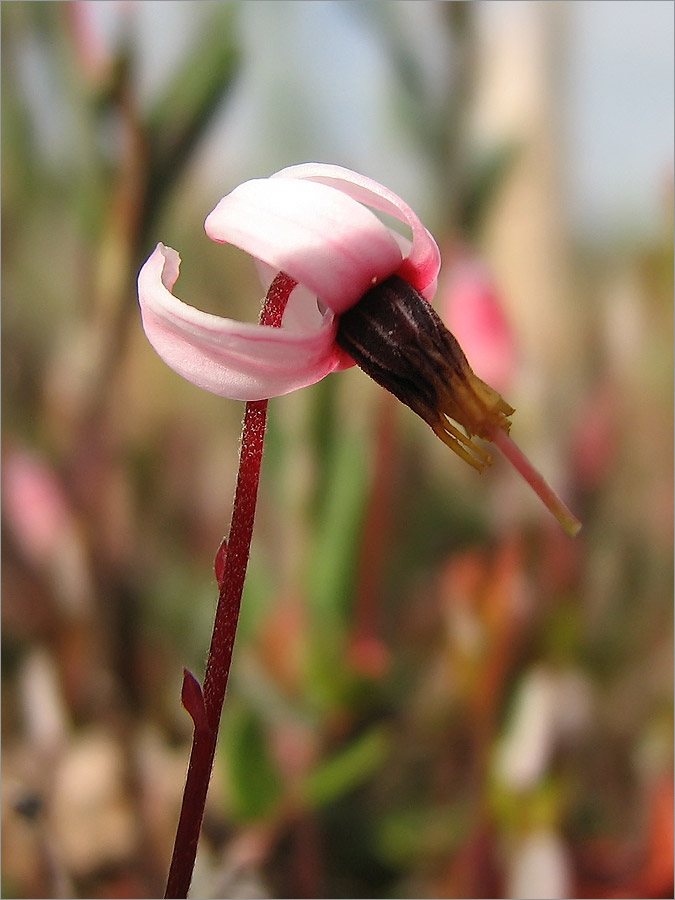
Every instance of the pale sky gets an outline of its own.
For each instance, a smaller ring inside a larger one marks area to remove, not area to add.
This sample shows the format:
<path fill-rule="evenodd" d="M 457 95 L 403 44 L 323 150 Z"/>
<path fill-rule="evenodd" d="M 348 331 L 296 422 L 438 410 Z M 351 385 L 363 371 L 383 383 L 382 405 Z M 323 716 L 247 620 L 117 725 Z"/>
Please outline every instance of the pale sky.
<path fill-rule="evenodd" d="M 289 163 L 315 159 L 351 165 L 389 184 L 421 210 L 433 199 L 431 182 L 394 112 L 397 103 L 390 59 L 367 14 L 372 0 L 275 0 L 249 0 L 239 4 L 245 63 L 236 91 L 205 154 L 205 163 L 223 194 L 241 179 L 263 175 Z M 565 92 L 566 174 L 573 227 L 602 234 L 630 229 L 640 236 L 662 226 L 673 169 L 674 4 L 666 0 L 569 0 L 568 66 Z M 214 8 L 211 2 L 148 0 L 135 6 L 140 44 L 140 86 L 143 97 L 151 97 L 179 59 L 193 49 L 194 38 Z M 398 0 L 390 5 L 404 25 L 404 38 L 419 52 L 429 82 L 452 65 L 435 23 L 440 3 L 421 0 Z M 67 142 L 51 76 L 38 48 L 29 46 L 21 57 L 23 79 L 33 100 L 37 134 L 54 153 Z M 108 34 L 115 34 L 122 4 L 102 0 L 91 7 Z M 507 14 L 510 8 L 538 0 L 479 0 L 484 21 Z M 294 102 L 284 107 L 278 98 L 287 95 Z M 277 86 L 276 97 L 270 98 L 270 85 Z"/>

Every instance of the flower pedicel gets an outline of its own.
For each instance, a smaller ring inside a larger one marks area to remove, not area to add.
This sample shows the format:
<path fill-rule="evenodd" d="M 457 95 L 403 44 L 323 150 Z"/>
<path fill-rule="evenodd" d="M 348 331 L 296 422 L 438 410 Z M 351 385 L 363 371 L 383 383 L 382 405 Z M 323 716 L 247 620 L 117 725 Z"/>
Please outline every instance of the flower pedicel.
<path fill-rule="evenodd" d="M 525 478 L 569 535 L 575 535 L 582 526 L 509 438 L 511 406 L 474 374 L 460 346 L 431 306 L 441 262 L 435 241 L 411 208 L 392 192 L 373 180 L 341 167 L 311 163 L 286 168 L 270 177 L 245 182 L 221 200 L 205 222 L 205 230 L 214 241 L 236 245 L 256 258 L 266 290 L 280 271 L 298 283 L 289 297 L 280 328 L 238 322 L 202 312 L 180 301 L 171 292 L 178 276 L 180 259 L 175 250 L 159 244 L 139 273 L 138 288 L 143 324 L 149 340 L 168 365 L 196 385 L 230 399 L 259 400 L 290 392 L 355 363 L 420 416 L 451 449 L 480 472 L 492 459 L 473 436 L 492 442 Z M 390 214 L 410 227 L 412 242 L 387 227 L 369 208 Z"/>
<path fill-rule="evenodd" d="M 191 882 L 230 668 L 252 536 L 267 415 L 267 399 L 300 388 L 356 363 L 421 416 L 447 445 L 480 472 L 491 460 L 473 436 L 492 441 L 511 460 L 571 535 L 581 526 L 508 437 L 512 408 L 472 372 L 462 350 L 431 307 L 440 265 L 438 246 L 412 210 L 396 195 L 378 183 L 341 167 L 308 164 L 285 169 L 270 178 L 247 181 L 222 199 L 204 223 L 211 239 L 236 245 L 256 258 L 266 294 L 258 326 L 201 312 L 172 295 L 181 262 L 177 252 L 159 243 L 139 273 L 138 294 L 145 333 L 161 357 L 180 375 L 213 393 L 246 401 L 237 481 L 229 534 L 218 551 L 216 570 L 219 594 L 203 687 L 191 673 L 184 672 L 182 700 L 194 723 L 193 740 L 165 897 L 186 898 Z M 410 227 L 412 242 L 385 226 L 368 207 L 390 214 Z"/>

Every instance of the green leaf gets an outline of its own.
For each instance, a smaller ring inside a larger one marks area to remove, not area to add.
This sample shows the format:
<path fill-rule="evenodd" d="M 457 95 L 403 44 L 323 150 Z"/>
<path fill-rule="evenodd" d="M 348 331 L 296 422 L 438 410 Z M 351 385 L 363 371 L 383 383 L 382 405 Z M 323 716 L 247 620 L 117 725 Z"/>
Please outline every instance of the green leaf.
<path fill-rule="evenodd" d="M 434 807 L 413 807 L 393 812 L 380 821 L 376 841 L 380 857 L 390 865 L 403 866 L 418 865 L 421 860 L 433 858 L 445 857 L 456 852 L 470 831 L 472 825 L 468 811 L 457 805 Z"/>
<path fill-rule="evenodd" d="M 281 780 L 269 753 L 267 736 L 261 720 L 250 709 L 235 709 L 231 705 L 223 722 L 223 737 L 229 786 L 229 794 L 232 816 L 241 821 L 262 819 L 274 809 L 281 795 Z"/>
<path fill-rule="evenodd" d="M 318 708 L 331 708 L 342 701 L 349 684 L 345 662 L 345 643 L 353 613 L 355 572 L 357 566 L 368 470 L 367 450 L 362 437 L 349 433 L 341 435 L 334 449 L 327 473 L 326 491 L 315 528 L 315 537 L 311 553 L 307 588 L 312 618 L 311 625 L 313 638 L 308 661 L 308 691 Z"/>
<path fill-rule="evenodd" d="M 318 765 L 316 769 L 307 777 L 304 787 L 305 798 L 311 807 L 328 805 L 366 781 L 381 765 L 388 751 L 390 742 L 388 734 L 379 726 L 358 737 L 349 745 Z"/>
<path fill-rule="evenodd" d="M 343 435 L 335 448 L 321 519 L 317 524 L 316 539 L 313 549 L 309 588 L 313 609 L 317 614 L 317 626 L 343 626 L 350 611 L 350 600 L 359 538 L 362 522 L 368 464 L 363 439 L 352 433 Z"/>

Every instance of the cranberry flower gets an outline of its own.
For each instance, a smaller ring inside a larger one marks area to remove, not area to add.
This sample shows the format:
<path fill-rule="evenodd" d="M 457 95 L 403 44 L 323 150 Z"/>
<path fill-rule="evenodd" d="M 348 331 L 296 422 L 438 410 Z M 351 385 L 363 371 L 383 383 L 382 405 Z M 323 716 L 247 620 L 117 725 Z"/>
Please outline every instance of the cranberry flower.
<path fill-rule="evenodd" d="M 460 346 L 432 308 L 441 256 L 435 241 L 414 212 L 401 198 L 377 182 L 338 166 L 309 163 L 286 168 L 268 178 L 246 181 L 224 197 L 206 219 L 205 228 L 210 239 L 239 247 L 256 259 L 264 289 L 269 287 L 277 273 L 284 273 L 297 283 L 289 297 L 280 328 L 238 322 L 200 311 L 180 301 L 172 292 L 179 273 L 180 257 L 176 251 L 159 243 L 139 274 L 138 292 L 145 333 L 157 352 L 171 368 L 198 386 L 227 398 L 250 401 L 274 397 L 317 382 L 329 374 L 356 364 L 420 415 L 446 444 L 480 472 L 492 459 L 473 436 L 494 442 L 523 475 L 570 534 L 581 526 L 509 439 L 511 405 L 473 373 Z M 410 230 L 407 238 L 386 225 L 372 210 L 390 215 Z"/>
<path fill-rule="evenodd" d="M 393 193 L 366 178 L 336 166 L 309 164 L 287 168 L 270 177 L 245 182 L 222 199 L 205 221 L 205 231 L 214 241 L 233 244 L 256 258 L 265 290 L 277 272 L 283 271 L 298 283 L 286 307 L 281 329 L 238 322 L 202 312 L 179 301 L 170 293 L 178 276 L 180 259 L 176 251 L 159 244 L 139 275 L 139 296 L 145 331 L 151 343 L 169 366 L 193 383 L 221 396 L 242 400 L 268 399 L 314 383 L 333 371 L 355 364 L 336 346 L 337 317 L 358 302 L 364 293 L 402 268 L 408 281 L 429 299 L 433 296 L 441 258 L 435 242 L 413 211 Z M 384 225 L 364 204 L 392 215 L 412 228 L 412 244 Z"/>
<path fill-rule="evenodd" d="M 492 461 L 474 436 L 493 442 L 518 469 L 571 535 L 581 526 L 508 437 L 512 407 L 473 373 L 461 348 L 431 306 L 440 265 L 439 247 L 405 201 L 378 183 L 341 167 L 308 163 L 285 169 L 268 178 L 247 181 L 222 199 L 206 219 L 205 228 L 211 239 L 239 247 L 256 259 L 266 295 L 259 324 L 247 324 L 205 313 L 183 303 L 172 292 L 179 274 L 180 258 L 176 251 L 159 243 L 139 273 L 138 292 L 145 333 L 163 360 L 183 377 L 218 395 L 247 401 L 242 432 L 239 471 L 229 534 L 219 550 L 216 568 L 220 595 L 203 687 L 186 671 L 181 698 L 194 723 L 192 749 L 165 897 L 186 897 L 191 878 L 227 684 L 253 528 L 266 421 L 267 399 L 317 382 L 327 375 L 355 364 L 421 416 L 449 447 L 480 472 Z M 406 237 L 386 225 L 373 211 L 393 217 L 410 230 Z"/>

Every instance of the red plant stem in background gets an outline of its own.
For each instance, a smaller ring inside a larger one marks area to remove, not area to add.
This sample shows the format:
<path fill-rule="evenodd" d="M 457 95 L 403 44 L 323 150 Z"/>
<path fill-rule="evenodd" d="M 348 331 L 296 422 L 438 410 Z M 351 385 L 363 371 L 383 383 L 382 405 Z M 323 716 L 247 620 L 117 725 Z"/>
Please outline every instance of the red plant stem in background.
<path fill-rule="evenodd" d="M 243 424 L 239 468 L 226 554 L 222 576 L 219 580 L 219 597 L 204 683 L 203 699 L 195 678 L 186 672 L 183 688 L 183 701 L 195 724 L 192 747 L 182 805 L 164 898 L 185 898 L 191 882 L 207 794 L 215 753 L 219 726 L 228 680 L 253 530 L 265 434 L 268 400 L 247 401 Z M 281 272 L 270 286 L 260 318 L 261 324 L 279 328 L 288 297 L 297 283 Z"/>

